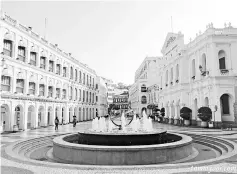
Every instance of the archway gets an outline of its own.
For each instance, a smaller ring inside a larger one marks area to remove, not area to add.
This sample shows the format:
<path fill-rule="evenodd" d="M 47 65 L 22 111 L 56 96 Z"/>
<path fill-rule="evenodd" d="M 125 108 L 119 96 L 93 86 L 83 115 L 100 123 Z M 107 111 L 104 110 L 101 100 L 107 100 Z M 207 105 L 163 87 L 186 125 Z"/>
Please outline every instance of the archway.
<path fill-rule="evenodd" d="M 147 112 L 147 108 L 145 107 L 144 106 L 141 110 L 141 116 L 144 116 L 142 115 L 143 113 L 144 110 L 146 114 Z"/>
<path fill-rule="evenodd" d="M 96 117 L 98 117 L 98 109 L 96 107 Z"/>
<path fill-rule="evenodd" d="M 20 131 L 21 130 L 23 129 L 23 107 L 20 105 L 19 105 L 15 107 L 15 112 L 13 125 L 16 125 Z"/>
<path fill-rule="evenodd" d="M 1 120 L 2 132 L 7 131 L 11 130 L 10 129 L 10 119 L 9 121 L 10 117 L 10 113 L 9 106 L 7 104 L 3 104 L 2 106 L 1 104 Z"/>
<path fill-rule="evenodd" d="M 34 125 L 34 123 L 35 117 L 34 119 L 35 115 L 35 107 L 31 105 L 31 106 L 28 107 L 27 122 L 27 129 L 31 129 Z"/>
<path fill-rule="evenodd" d="M 223 94 L 220 98 L 220 104 L 221 120 L 224 121 L 234 121 L 234 113 L 233 100 L 231 95 L 224 93 L 226 94 Z"/>
<path fill-rule="evenodd" d="M 53 119 L 52 121 L 53 117 L 53 109 L 50 105 L 48 108 L 47 121 L 47 125 L 51 125 L 52 122 L 53 124 Z"/>
<path fill-rule="evenodd" d="M 38 110 L 38 127 L 43 126 L 45 125 L 43 125 L 44 115 L 44 107 L 42 106 L 40 106 Z"/>

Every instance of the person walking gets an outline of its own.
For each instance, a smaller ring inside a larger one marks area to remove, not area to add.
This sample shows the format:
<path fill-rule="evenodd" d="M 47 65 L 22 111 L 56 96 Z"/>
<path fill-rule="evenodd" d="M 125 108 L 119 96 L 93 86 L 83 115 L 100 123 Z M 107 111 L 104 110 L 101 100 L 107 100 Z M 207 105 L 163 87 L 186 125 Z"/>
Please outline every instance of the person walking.
<path fill-rule="evenodd" d="M 59 120 L 57 116 L 55 119 L 55 130 L 59 130 L 58 129 Z"/>
<path fill-rule="evenodd" d="M 77 123 L 76 117 L 77 116 L 73 116 L 73 127 L 76 127 L 76 121 Z"/>

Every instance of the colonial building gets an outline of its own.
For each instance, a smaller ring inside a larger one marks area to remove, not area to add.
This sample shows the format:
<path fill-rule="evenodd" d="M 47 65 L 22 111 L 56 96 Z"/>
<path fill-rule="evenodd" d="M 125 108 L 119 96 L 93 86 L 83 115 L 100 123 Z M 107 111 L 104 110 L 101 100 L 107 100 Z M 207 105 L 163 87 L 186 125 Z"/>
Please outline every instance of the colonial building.
<path fill-rule="evenodd" d="M 127 112 L 129 108 L 128 101 L 128 95 L 129 97 L 128 91 L 124 91 L 123 93 L 114 95 L 113 100 L 113 104 L 116 106 L 114 107 L 118 109 L 122 112 L 120 113 L 124 112 Z"/>
<path fill-rule="evenodd" d="M 129 92 L 129 102 L 131 103 L 131 107 L 136 113 L 141 114 L 143 110 L 147 110 L 147 104 L 148 106 L 147 97 L 148 99 L 147 87 L 155 84 L 158 83 L 157 64 L 158 57 L 146 57 L 140 66 L 137 70 L 135 74 L 135 79 L 134 84 L 130 87 Z"/>
<path fill-rule="evenodd" d="M 102 77 L 97 76 L 99 77 L 97 77 L 98 91 L 98 95 L 96 99 L 97 104 L 98 108 L 96 109 L 98 109 L 97 116 L 102 117 L 100 116 L 104 116 L 108 114 L 108 100 L 107 102 L 108 93 L 107 86 L 105 82 Z"/>
<path fill-rule="evenodd" d="M 45 126 L 54 125 L 54 120 L 57 115 L 60 122 L 68 123 L 72 121 L 74 114 L 78 121 L 90 120 L 95 117 L 96 107 L 95 103 L 96 93 L 96 72 L 76 59 L 69 53 L 67 53 L 60 49 L 57 44 L 53 44 L 33 31 L 31 27 L 27 27 L 16 20 L 5 14 L 2 14 L 0 22 L 1 57 L 1 111 L 0 128 L 4 131 L 12 131 L 14 127 L 24 130 Z"/>
<path fill-rule="evenodd" d="M 186 106 L 192 109 L 192 125 L 199 125 L 200 121 L 197 115 L 197 109 L 203 106 L 207 106 L 211 108 L 213 112 L 212 119 L 215 123 L 226 121 L 233 121 L 237 120 L 237 37 L 237 29 L 232 27 L 231 24 L 227 25 L 223 28 L 214 28 L 213 24 L 209 24 L 203 33 L 198 33 L 195 39 L 184 45 L 184 36 L 180 33 L 168 33 L 162 49 L 163 58 L 158 59 L 158 69 L 159 81 L 157 84 L 158 88 L 159 108 L 165 107 L 166 116 L 170 121 L 173 117 L 176 121 L 180 117 L 179 112 L 181 107 Z"/>

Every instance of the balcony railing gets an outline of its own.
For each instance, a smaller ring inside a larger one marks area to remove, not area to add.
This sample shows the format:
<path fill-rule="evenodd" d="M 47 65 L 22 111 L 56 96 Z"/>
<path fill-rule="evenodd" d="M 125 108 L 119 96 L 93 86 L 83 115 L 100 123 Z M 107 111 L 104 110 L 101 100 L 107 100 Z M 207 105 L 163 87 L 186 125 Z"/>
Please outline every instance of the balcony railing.
<path fill-rule="evenodd" d="M 229 74 L 229 70 L 227 69 L 220 69 L 221 76 L 222 75 L 228 75 Z"/>

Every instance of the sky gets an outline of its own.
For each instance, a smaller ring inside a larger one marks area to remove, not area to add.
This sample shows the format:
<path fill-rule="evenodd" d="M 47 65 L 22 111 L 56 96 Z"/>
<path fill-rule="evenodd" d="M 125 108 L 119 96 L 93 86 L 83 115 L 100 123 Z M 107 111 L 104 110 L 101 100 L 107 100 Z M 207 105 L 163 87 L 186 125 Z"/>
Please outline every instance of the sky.
<path fill-rule="evenodd" d="M 231 23 L 233 27 L 237 27 L 237 0 L 167 0 L 163 1 L 159 0 L 153 1 L 79 1 L 14 1 L 2 0 L 2 10 L 22 24 L 32 27 L 35 32 L 43 36 L 46 30 L 47 32 L 47 40 L 52 43 L 59 45 L 59 48 L 69 53 L 80 61 L 96 71 L 97 75 L 119 82 L 127 84 L 133 84 L 135 73 L 146 56 L 162 56 L 161 50 L 168 32 L 178 33 L 180 30 L 184 35 L 185 43 L 188 43 L 190 38 L 194 38 L 199 31 L 205 31 L 207 24 L 212 22 L 215 28 L 220 28 L 224 27 L 224 23 Z M 47 30 L 45 28 L 45 18 L 47 18 Z M 172 26 L 171 23 L 171 15 L 172 17 Z"/>

